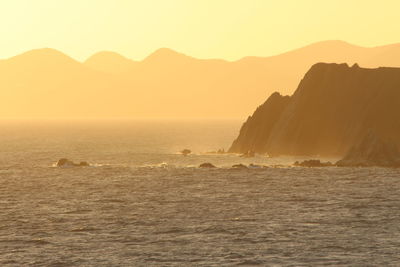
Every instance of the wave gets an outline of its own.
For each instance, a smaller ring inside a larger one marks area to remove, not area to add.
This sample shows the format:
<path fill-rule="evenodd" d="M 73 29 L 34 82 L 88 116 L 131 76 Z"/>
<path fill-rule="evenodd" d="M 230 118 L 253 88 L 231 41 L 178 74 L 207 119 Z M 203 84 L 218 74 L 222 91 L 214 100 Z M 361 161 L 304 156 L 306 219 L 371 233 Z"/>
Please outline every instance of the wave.
<path fill-rule="evenodd" d="M 89 163 L 89 165 L 87 166 L 76 166 L 72 165 L 58 166 L 56 161 L 56 163 L 54 163 L 49 167 L 56 168 L 69 169 L 71 168 L 76 169 L 74 168 L 79 168 L 102 167 L 111 167 L 116 165 L 105 163 Z"/>
<path fill-rule="evenodd" d="M 87 166 L 77 166 L 71 165 L 61 166 L 57 166 L 57 163 L 53 163 L 50 167 L 52 168 L 67 169 L 77 169 L 86 170 L 92 168 L 109 168 L 116 169 L 125 168 L 135 170 L 147 169 L 148 170 L 167 170 L 184 169 L 188 169 L 209 170 L 233 170 L 237 171 L 242 170 L 264 170 L 270 168 L 292 168 L 292 165 L 283 165 L 279 164 L 269 165 L 250 163 L 251 164 L 238 163 L 234 161 L 230 163 L 224 162 L 215 165 L 211 162 L 212 167 L 199 167 L 203 162 L 187 164 L 184 165 L 179 163 L 175 164 L 166 162 L 162 162 L 153 164 L 147 164 L 137 165 L 126 163 L 121 164 L 113 163 L 114 164 L 106 163 L 91 163 Z"/>

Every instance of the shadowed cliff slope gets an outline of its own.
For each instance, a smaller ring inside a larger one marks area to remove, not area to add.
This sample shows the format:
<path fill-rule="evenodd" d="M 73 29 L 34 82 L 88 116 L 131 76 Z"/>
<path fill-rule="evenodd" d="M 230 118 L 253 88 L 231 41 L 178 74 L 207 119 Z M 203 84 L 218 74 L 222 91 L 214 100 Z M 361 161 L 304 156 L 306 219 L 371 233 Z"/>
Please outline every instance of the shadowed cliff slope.
<path fill-rule="evenodd" d="M 372 131 L 366 133 L 364 137 L 360 138 L 359 142 L 354 144 L 349 150 L 343 158 L 337 162 L 337 166 L 364 167 L 372 166 L 393 167 L 400 167 L 400 153 L 396 144 L 392 141 L 383 140 L 377 137 Z"/>
<path fill-rule="evenodd" d="M 305 75 L 294 94 L 290 98 L 277 97 L 275 93 L 263 106 L 259 107 L 243 126 L 238 137 L 233 143 L 230 152 L 238 152 L 243 153 L 249 150 L 272 155 L 311 155 L 342 156 L 359 139 L 364 137 L 365 133 L 372 130 L 379 138 L 400 144 L 400 86 L 400 68 L 384 68 L 370 69 L 360 68 L 357 64 L 350 67 L 346 64 L 333 64 L 317 63 Z M 286 98 L 283 110 L 274 108 Z M 271 110 L 273 114 L 259 112 L 261 110 Z"/>
<path fill-rule="evenodd" d="M 263 151 L 264 149 L 263 145 L 266 139 L 268 139 L 272 130 L 276 123 L 280 118 L 283 112 L 287 106 L 290 101 L 290 96 L 282 96 L 276 92 L 269 97 L 265 103 L 257 108 L 253 115 L 249 117 L 242 127 L 240 131 L 240 137 L 234 141 L 230 150 L 234 152 L 242 152 L 244 153 L 250 151 Z"/>

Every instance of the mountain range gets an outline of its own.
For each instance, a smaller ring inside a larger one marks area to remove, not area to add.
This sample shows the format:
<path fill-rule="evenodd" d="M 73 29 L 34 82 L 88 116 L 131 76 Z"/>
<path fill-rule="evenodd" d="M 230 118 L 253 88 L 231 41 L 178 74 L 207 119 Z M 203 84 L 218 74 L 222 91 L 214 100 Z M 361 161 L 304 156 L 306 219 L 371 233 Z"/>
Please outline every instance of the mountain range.
<path fill-rule="evenodd" d="M 50 48 L 32 50 L 8 59 L 0 60 L 0 117 L 20 118 L 63 117 L 117 117 L 142 118 L 243 118 L 273 92 L 278 91 L 284 94 L 291 94 L 296 88 L 302 76 L 313 64 L 320 62 L 358 64 L 363 67 L 400 67 L 400 44 L 396 44 L 369 48 L 360 47 L 341 41 L 323 41 L 276 56 L 266 57 L 246 57 L 233 62 L 217 59 L 197 59 L 166 48 L 159 49 L 141 61 L 135 61 L 113 52 L 102 51 L 92 56 L 82 63 L 58 51 Z"/>

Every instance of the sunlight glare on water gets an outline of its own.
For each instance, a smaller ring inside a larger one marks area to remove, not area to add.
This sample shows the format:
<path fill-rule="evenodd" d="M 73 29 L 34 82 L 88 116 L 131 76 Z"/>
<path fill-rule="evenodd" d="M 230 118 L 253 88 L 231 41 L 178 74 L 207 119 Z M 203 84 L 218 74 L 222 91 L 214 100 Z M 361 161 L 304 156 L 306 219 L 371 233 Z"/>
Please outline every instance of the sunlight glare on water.
<path fill-rule="evenodd" d="M 227 148 L 238 132 L 240 121 L 188 122 L 122 122 L 3 122 L 0 137 L 0 266 L 46 265 L 69 266 L 73 265 L 100 266 L 190 266 L 274 265 L 311 266 L 325 265 L 380 266 L 400 261 L 400 172 L 395 169 L 373 168 L 304 168 L 292 167 L 238 170 L 229 168 L 235 163 L 281 164 L 288 165 L 296 160 L 291 158 L 268 158 L 264 156 L 243 159 L 235 155 L 204 154 L 204 152 Z M 77 161 L 86 161 L 97 165 L 81 168 L 57 168 L 52 165 L 62 156 Z M 198 169 L 198 164 L 209 161 L 220 168 L 212 169 Z M 195 154 L 184 157 L 176 152 L 186 148 L 191 149 Z"/>

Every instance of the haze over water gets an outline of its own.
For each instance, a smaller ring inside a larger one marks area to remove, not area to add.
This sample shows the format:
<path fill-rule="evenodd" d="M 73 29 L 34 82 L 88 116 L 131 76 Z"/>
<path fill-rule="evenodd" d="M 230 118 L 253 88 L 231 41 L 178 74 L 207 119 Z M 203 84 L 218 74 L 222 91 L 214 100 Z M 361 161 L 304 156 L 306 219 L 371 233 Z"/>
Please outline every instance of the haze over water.
<path fill-rule="evenodd" d="M 400 251 L 399 170 L 380 168 L 297 168 L 291 167 L 239 170 L 229 168 L 233 163 L 293 164 L 294 158 L 269 158 L 262 156 L 246 159 L 233 155 L 211 155 L 204 152 L 228 147 L 240 127 L 241 121 L 206 121 L 188 122 L 176 121 L 60 122 L 14 122 L 1 122 L 0 147 L 0 266 L 45 265 L 69 266 L 74 265 L 101 266 L 185 266 L 280 265 L 293 266 L 333 264 L 359 266 L 372 265 L 376 266 L 389 265 L 399 260 Z M 95 166 L 80 168 L 56 168 L 52 165 L 62 156 L 77 161 L 86 160 Z M 208 170 L 196 168 L 202 162 L 211 162 L 220 168 Z M 184 148 L 191 148 L 195 154 L 184 157 L 176 152 Z"/>
<path fill-rule="evenodd" d="M 319 266 L 400 266 L 400 39 L 399 0 L 347 0 L 324 1 L 308 0 L 254 0 L 248 1 L 216 0 L 112 0 L 14 0 L 0 2 L 0 124 L 0 266 Z"/>

